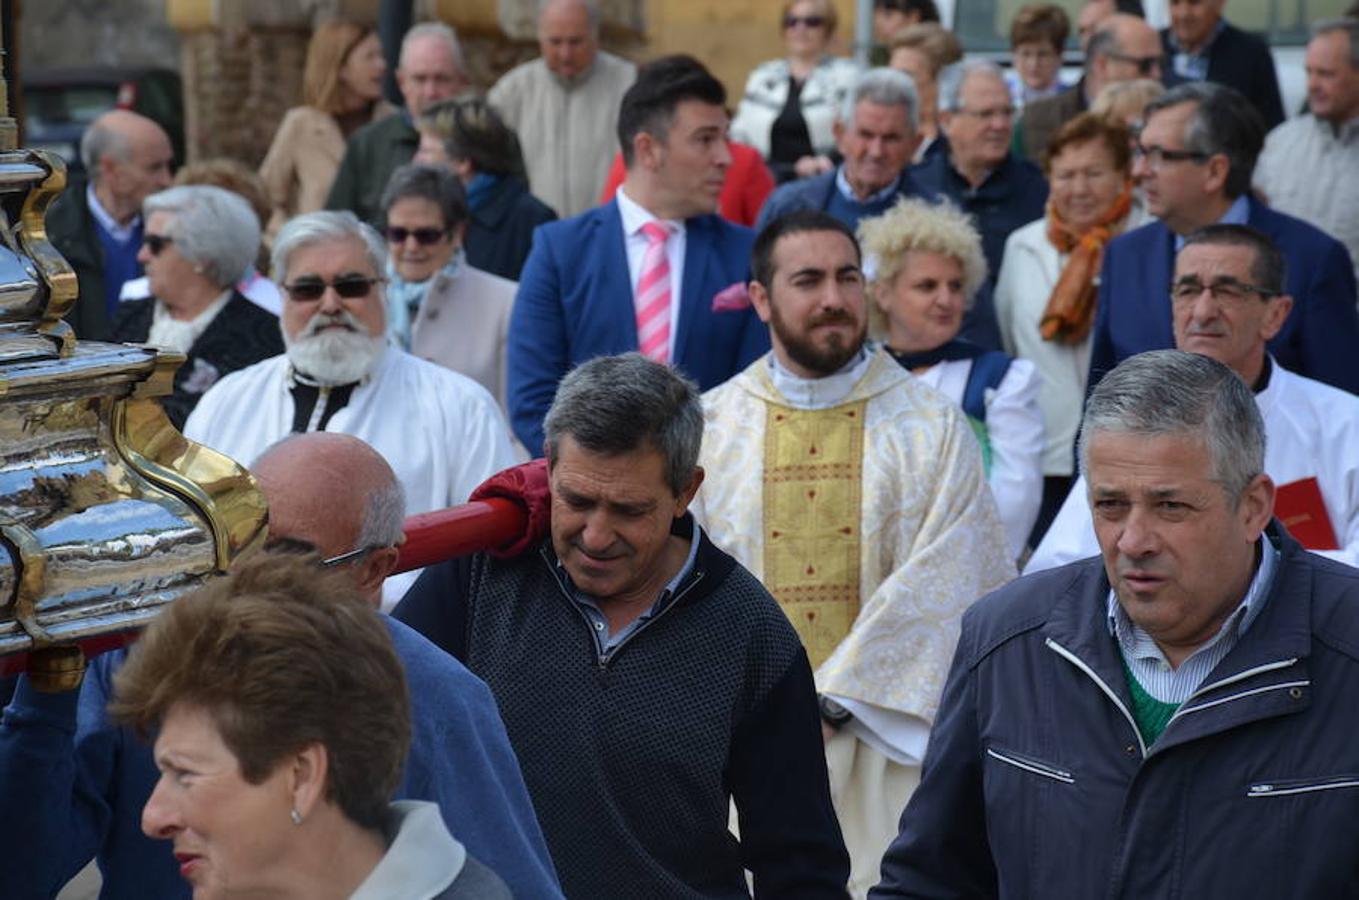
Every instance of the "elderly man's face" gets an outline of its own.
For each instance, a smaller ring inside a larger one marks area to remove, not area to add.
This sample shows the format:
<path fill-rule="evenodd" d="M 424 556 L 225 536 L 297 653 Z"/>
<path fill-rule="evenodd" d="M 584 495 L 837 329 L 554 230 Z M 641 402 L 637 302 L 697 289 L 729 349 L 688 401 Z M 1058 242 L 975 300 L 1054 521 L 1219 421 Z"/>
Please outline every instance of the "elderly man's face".
<path fill-rule="evenodd" d="M 1351 63 L 1352 55 L 1349 36 L 1342 30 L 1317 35 L 1308 45 L 1306 56 L 1307 90 L 1310 111 L 1318 118 L 1338 126 L 1359 115 L 1359 69 Z"/>
<path fill-rule="evenodd" d="M 1143 189 L 1148 210 L 1178 234 L 1186 234 L 1200 223 L 1204 208 L 1222 196 L 1228 167 L 1225 157 L 1204 158 L 1187 155 L 1185 137 L 1197 107 L 1195 103 L 1183 103 L 1157 110 L 1149 116 L 1139 137 L 1140 153 L 1134 157 L 1133 175 Z"/>
<path fill-rule="evenodd" d="M 1164 51 L 1159 34 L 1142 20 L 1121 18 L 1117 26 L 1117 43 L 1109 54 L 1098 59 L 1102 86 L 1145 78 L 1158 81 L 1162 76 L 1164 61 Z"/>
<path fill-rule="evenodd" d="M 1000 165 L 1008 154 L 1014 115 L 1014 109 L 1008 88 L 1000 77 L 990 72 L 980 71 L 967 75 L 959 93 L 959 108 L 943 113 L 941 120 L 950 142 L 952 154 L 961 169 L 978 168 L 990 169 Z"/>
<path fill-rule="evenodd" d="M 1191 51 L 1197 51 L 1208 41 L 1221 17 L 1225 0 L 1170 0 L 1170 28 L 1181 47 Z"/>
<path fill-rule="evenodd" d="M 833 374 L 847 364 L 862 347 L 867 328 L 865 284 L 858 254 L 848 238 L 836 231 L 800 231 L 780 237 L 772 251 L 774 270 L 768 289 L 756 281 L 750 285 L 751 299 L 759 317 L 770 325 L 771 341 L 781 363 L 803 378 L 817 378 Z"/>
<path fill-rule="evenodd" d="M 666 461 L 662 453 L 648 443 L 631 452 L 610 456 L 587 451 L 568 435 L 562 438 L 550 472 L 551 530 L 554 550 L 577 588 L 594 598 L 611 603 L 653 603 L 673 572 L 667 565 L 667 551 L 674 551 L 670 530 L 675 519 L 683 515 L 702 481 L 702 470 L 696 470 L 692 483 L 677 497 L 666 480 Z"/>
<path fill-rule="evenodd" d="M 168 138 L 162 130 L 152 122 L 146 121 L 127 127 L 128 157 L 124 161 L 109 155 L 102 160 L 100 177 L 112 194 L 139 208 L 147 196 L 170 187 L 172 181 L 173 149 Z"/>
<path fill-rule="evenodd" d="M 373 337 L 382 336 L 385 325 L 384 307 L 379 283 L 380 275 L 369 260 L 365 246 L 357 237 L 317 242 L 300 247 L 290 255 L 283 283 L 289 297 L 283 308 L 282 323 L 286 336 L 295 341 L 308 329 L 321 333 L 336 329 L 354 330 Z M 322 284 L 325 288 L 318 299 L 299 297 L 291 288 L 299 285 L 308 286 Z M 341 292 L 358 294 L 351 297 L 342 296 Z"/>
<path fill-rule="evenodd" d="M 1153 637 L 1174 665 L 1213 636 L 1244 595 L 1253 573 L 1255 544 L 1269 520 L 1273 506 L 1273 485 L 1266 475 L 1258 475 L 1235 504 L 1214 476 L 1207 444 L 1199 434 L 1144 435 L 1105 431 L 1093 433 L 1086 452 L 1088 487 L 1095 531 L 1111 586 L 1129 618 Z"/>
<path fill-rule="evenodd" d="M 847 126 L 837 122 L 835 127 L 839 148 L 844 158 L 845 175 L 852 189 L 861 197 L 867 197 L 882 190 L 894 182 L 909 163 L 919 142 L 905 108 L 898 105 L 882 105 L 865 100 L 856 104 L 852 121 Z"/>
<path fill-rule="evenodd" d="M 466 86 L 465 76 L 459 69 L 451 48 L 445 40 L 434 36 L 426 36 L 412 42 L 402 55 L 396 76 L 407 110 L 417 120 L 432 104 L 453 98 Z"/>
<path fill-rule="evenodd" d="M 555 2 L 546 6 L 540 15 L 538 25 L 538 40 L 541 55 L 548 69 L 561 78 L 569 80 L 579 77 L 591 68 L 598 51 L 597 37 L 591 27 L 585 4 L 577 2 Z"/>

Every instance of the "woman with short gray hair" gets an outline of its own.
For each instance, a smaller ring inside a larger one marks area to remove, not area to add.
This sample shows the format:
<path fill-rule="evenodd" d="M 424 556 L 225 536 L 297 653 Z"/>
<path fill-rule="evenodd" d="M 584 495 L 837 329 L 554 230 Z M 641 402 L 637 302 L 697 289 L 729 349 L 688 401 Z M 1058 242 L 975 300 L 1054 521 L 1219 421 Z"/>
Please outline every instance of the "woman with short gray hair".
<path fill-rule="evenodd" d="M 143 203 L 144 237 L 138 260 L 145 268 L 152 297 L 121 303 L 110 330 L 114 341 L 147 343 L 188 356 L 176 372 L 173 394 L 160 400 L 174 426 L 181 427 L 201 395 L 222 376 L 284 351 L 276 317 L 242 296 L 234 286 L 249 270 L 260 248 L 259 220 L 243 198 L 224 189 L 203 185 L 178 186 L 149 196 Z"/>

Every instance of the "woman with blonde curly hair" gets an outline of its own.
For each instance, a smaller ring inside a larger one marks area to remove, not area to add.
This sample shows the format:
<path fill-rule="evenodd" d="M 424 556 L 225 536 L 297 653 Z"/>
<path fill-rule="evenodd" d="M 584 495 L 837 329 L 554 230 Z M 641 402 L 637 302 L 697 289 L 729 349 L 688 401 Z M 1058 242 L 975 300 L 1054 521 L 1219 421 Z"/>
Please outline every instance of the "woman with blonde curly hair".
<path fill-rule="evenodd" d="M 291 217 L 323 208 L 342 159 L 348 137 L 365 124 L 392 114 L 396 108 L 380 98 L 386 65 L 377 33 L 373 29 L 349 22 L 328 22 L 317 27 L 308 45 L 303 78 L 303 105 L 289 110 L 281 122 L 258 173 L 267 187 L 273 211 L 266 233 L 271 236 Z"/>
<path fill-rule="evenodd" d="M 1032 364 L 957 338 L 966 310 L 986 279 L 987 269 L 980 236 L 964 213 L 951 205 L 904 199 L 885 214 L 860 225 L 860 236 L 871 279 L 870 330 L 902 366 L 961 405 L 981 442 L 990 485 L 1015 557 L 1022 555 L 1038 511 L 1042 488 L 1043 420 L 1037 404 L 1039 378 Z"/>

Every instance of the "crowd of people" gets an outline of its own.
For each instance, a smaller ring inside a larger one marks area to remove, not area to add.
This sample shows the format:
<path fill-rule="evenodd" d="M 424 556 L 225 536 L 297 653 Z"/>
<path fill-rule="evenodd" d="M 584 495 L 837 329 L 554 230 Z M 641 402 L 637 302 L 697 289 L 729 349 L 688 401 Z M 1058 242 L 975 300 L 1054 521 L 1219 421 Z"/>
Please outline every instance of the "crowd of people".
<path fill-rule="evenodd" d="M 172 169 L 169 140 L 152 120 L 115 110 L 92 123 L 80 147 L 88 178 L 53 206 L 47 229 L 81 283 L 68 322 L 81 339 L 143 342 L 185 355 L 163 410 L 188 438 L 249 465 L 270 503 L 269 544 L 159 617 L 134 647 L 95 658 L 80 689 L 47 694 L 22 677 L 0 722 L 0 896 L 49 897 L 93 858 L 108 898 L 199 896 L 506 897 L 1353 896 L 1359 752 L 1348 738 L 1359 665 L 1359 412 L 1359 10 L 1311 25 L 1305 110 L 1284 109 L 1267 44 L 1224 19 L 1224 0 L 1171 0 L 1169 28 L 1154 30 L 1135 4 L 1023 5 L 1009 23 L 1012 67 L 968 55 L 931 0 L 875 0 L 873 67 L 836 56 L 837 8 L 827 0 L 787 0 L 780 11 L 785 57 L 755 65 L 738 99 L 696 58 L 679 54 L 636 64 L 600 49 L 600 6 L 592 0 L 545 0 L 538 14 L 539 55 L 476 92 L 455 31 L 435 21 L 410 28 L 393 65 L 403 108 L 380 97 L 388 62 L 372 29 L 340 21 L 317 28 L 306 58 L 304 105 L 287 112 L 258 174 L 226 159 Z M 396 575 L 402 517 L 492 495 L 525 509 L 526 531 L 510 544 Z M 1073 29 L 1081 74 L 1062 78 Z"/>

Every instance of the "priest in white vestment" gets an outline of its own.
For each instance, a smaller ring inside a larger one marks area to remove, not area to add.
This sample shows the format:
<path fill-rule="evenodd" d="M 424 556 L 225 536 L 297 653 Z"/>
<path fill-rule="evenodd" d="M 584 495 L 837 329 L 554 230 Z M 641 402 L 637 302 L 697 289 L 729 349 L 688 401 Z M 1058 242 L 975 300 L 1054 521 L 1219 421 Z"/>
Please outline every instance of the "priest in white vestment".
<path fill-rule="evenodd" d="M 884 352 L 864 343 L 867 318 L 859 247 L 847 227 L 822 212 L 802 211 L 774 220 L 756 240 L 751 300 L 771 329 L 773 351 L 703 397 L 706 422 L 700 461 L 707 475 L 692 508 L 715 542 L 759 577 L 789 616 L 807 648 L 822 699 L 832 793 L 852 863 L 851 894 L 862 898 L 877 880 L 880 857 L 896 833 L 899 816 L 918 778 L 927 740 L 965 608 L 1015 575 L 1005 535 L 983 472 L 978 444 L 959 406 L 913 377 Z"/>
<path fill-rule="evenodd" d="M 1201 353 L 1228 365 L 1253 388 L 1266 431 L 1265 472 L 1277 484 L 1275 514 L 1306 548 L 1353 566 L 1359 566 L 1359 438 L 1359 397 L 1284 369 L 1266 353 L 1266 342 L 1279 330 L 1291 309 L 1292 299 L 1282 294 L 1282 265 L 1268 237 L 1243 226 L 1213 226 L 1190 238 L 1177 257 L 1172 293 L 1175 336 L 1178 349 Z M 1025 567 L 1026 575 L 1098 554 L 1085 478 L 1078 478 L 1045 537 Z"/>
<path fill-rule="evenodd" d="M 349 434 L 371 444 L 391 465 L 405 492 L 409 515 L 461 504 L 481 481 L 516 462 L 505 421 L 490 393 L 470 379 L 387 345 L 382 285 L 386 248 L 379 235 L 348 212 L 317 212 L 294 218 L 279 232 L 273 247 L 273 270 L 286 296 L 281 323 L 287 352 L 224 377 L 205 394 L 184 427 L 185 436 L 249 465 L 271 445 L 291 433 L 326 431 Z M 410 574 L 387 580 L 383 605 L 394 603 L 414 579 Z"/>

